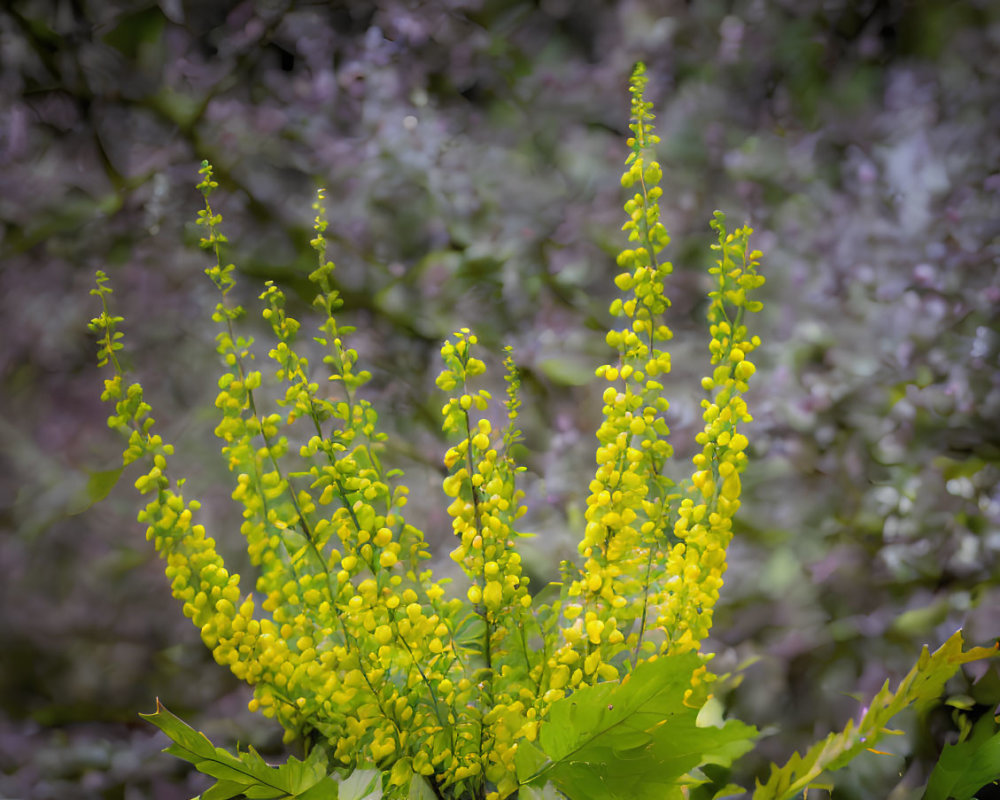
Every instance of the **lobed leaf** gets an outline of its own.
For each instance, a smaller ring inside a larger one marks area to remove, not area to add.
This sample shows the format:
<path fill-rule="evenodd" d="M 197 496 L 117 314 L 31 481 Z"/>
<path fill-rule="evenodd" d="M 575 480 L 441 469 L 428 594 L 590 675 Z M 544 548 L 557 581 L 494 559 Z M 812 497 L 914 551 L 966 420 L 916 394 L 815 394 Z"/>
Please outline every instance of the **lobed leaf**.
<path fill-rule="evenodd" d="M 202 800 L 224 800 L 241 795 L 250 800 L 339 800 L 338 782 L 326 772 L 326 758 L 321 748 L 315 748 L 304 762 L 292 757 L 285 765 L 269 766 L 253 748 L 235 755 L 222 748 L 214 746 L 204 733 L 196 731 L 170 712 L 158 700 L 156 713 L 139 715 L 161 729 L 174 742 L 164 751 L 192 763 L 199 772 L 214 778 L 218 781 L 202 795 Z M 354 793 L 347 795 L 348 800 L 378 800 L 379 795 Z"/>
<path fill-rule="evenodd" d="M 734 720 L 720 727 L 702 727 L 697 724 L 698 710 L 684 704 L 694 672 L 703 663 L 697 654 L 687 653 L 640 664 L 620 683 L 602 683 L 582 689 L 552 705 L 548 720 L 541 726 L 538 743 L 521 742 L 516 758 L 520 784 L 539 788 L 549 783 L 574 800 L 657 800 L 667 797 L 680 797 L 680 778 L 706 760 L 726 763 L 750 749 L 757 730 Z"/>

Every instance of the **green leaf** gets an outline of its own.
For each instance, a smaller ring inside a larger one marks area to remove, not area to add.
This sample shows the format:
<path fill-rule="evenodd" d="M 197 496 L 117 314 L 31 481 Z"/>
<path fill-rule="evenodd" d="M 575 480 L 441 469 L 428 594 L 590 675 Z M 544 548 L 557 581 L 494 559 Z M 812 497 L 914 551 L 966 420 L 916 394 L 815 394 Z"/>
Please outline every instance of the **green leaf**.
<path fill-rule="evenodd" d="M 795 753 L 783 767 L 772 766 L 771 774 L 765 785 L 758 784 L 753 796 L 754 800 L 788 800 L 802 794 L 825 773 L 840 769 L 860 753 L 873 747 L 888 730 L 887 726 L 891 718 L 912 704 L 919 710 L 939 699 L 945 684 L 964 663 L 997 655 L 997 648 L 977 647 L 964 651 L 962 633 L 959 629 L 932 655 L 925 646 L 917 663 L 904 678 L 895 692 L 890 691 L 887 682 L 865 710 L 860 722 L 849 721 L 843 731 L 832 734 L 814 745 L 803 755 Z"/>
<path fill-rule="evenodd" d="M 120 16 L 115 27 L 101 37 L 107 44 L 123 53 L 131 61 L 148 62 L 149 58 L 148 52 L 151 48 L 162 47 L 163 31 L 167 19 L 160 9 L 154 6 L 150 9 Z"/>
<path fill-rule="evenodd" d="M 238 759 L 236 765 L 227 764 L 217 756 L 213 759 L 207 759 L 196 762 L 196 766 L 202 773 L 220 780 L 235 782 L 246 782 L 248 777 L 254 775 L 248 767 L 244 767 Z M 278 797 L 282 790 L 278 789 Z"/>
<path fill-rule="evenodd" d="M 89 473 L 86 488 L 87 497 L 91 504 L 97 503 L 105 498 L 117 483 L 124 470 L 123 466 L 119 468 Z"/>
<path fill-rule="evenodd" d="M 240 782 L 218 781 L 217 783 L 204 792 L 201 796 L 201 800 L 228 800 L 238 795 L 242 795 L 246 785 Z"/>
<path fill-rule="evenodd" d="M 380 800 L 382 795 L 379 769 L 357 769 L 340 782 L 339 790 L 340 794 L 339 800 Z"/>
<path fill-rule="evenodd" d="M 1000 780 L 1000 730 L 991 715 L 987 714 L 977 721 L 969 738 L 954 745 L 946 745 L 937 764 L 931 774 L 923 800 L 971 800 L 979 790 L 992 781 Z"/>
<path fill-rule="evenodd" d="M 541 787 L 545 782 L 537 780 L 537 776 L 543 775 L 550 762 L 543 751 L 537 745 L 525 739 L 519 742 L 515 758 L 516 771 L 524 789 L 530 780 L 534 786 Z"/>
<path fill-rule="evenodd" d="M 297 800 L 337 800 L 338 796 L 338 784 L 331 779 L 316 784 L 309 789 L 296 796 Z"/>
<path fill-rule="evenodd" d="M 713 800 L 725 800 L 723 798 L 744 797 L 746 793 L 746 789 L 741 786 L 734 784 L 728 784 L 713 795 Z"/>
<path fill-rule="evenodd" d="M 292 757 L 285 765 L 269 766 L 252 747 L 245 753 L 238 751 L 235 755 L 213 745 L 203 733 L 196 731 L 170 712 L 157 701 L 156 713 L 140 715 L 161 729 L 174 742 L 164 751 L 194 764 L 198 771 L 216 779 L 217 783 L 204 793 L 202 800 L 226 800 L 241 794 L 249 800 L 270 800 L 275 797 L 284 800 L 338 800 L 338 782 L 326 772 L 326 757 L 321 748 L 315 748 L 304 762 Z M 348 800 L 377 800 L 380 795 L 348 795 Z"/>
<path fill-rule="evenodd" d="M 945 621 L 951 610 L 951 602 L 945 598 L 929 605 L 908 610 L 899 614 L 891 624 L 891 631 L 919 640 L 919 636 L 928 634 Z"/>
<path fill-rule="evenodd" d="M 304 762 L 292 758 L 282 767 L 286 772 L 289 786 L 294 795 L 298 796 L 318 786 L 328 793 L 333 790 L 333 794 L 313 795 L 317 797 L 328 797 L 336 800 L 338 793 L 338 784 L 336 780 L 327 774 L 327 764 L 325 752 L 320 748 L 314 748 Z"/>
<path fill-rule="evenodd" d="M 86 485 L 69 501 L 66 513 L 71 516 L 84 512 L 92 506 L 101 501 L 107 496 L 116 484 L 124 471 L 124 466 L 114 469 L 88 472 Z"/>
<path fill-rule="evenodd" d="M 536 366 L 544 375 L 557 384 L 568 386 L 581 386 L 589 384 L 593 379 L 593 365 L 569 358 L 548 358 L 538 361 Z"/>
<path fill-rule="evenodd" d="M 245 788 L 244 793 L 247 800 L 272 800 L 296 796 L 286 792 L 278 787 L 261 784 L 257 784 Z"/>
<path fill-rule="evenodd" d="M 139 715 L 158 727 L 184 752 L 190 753 L 192 757 L 186 760 L 211 758 L 215 757 L 215 748 L 204 734 L 196 731 L 166 709 L 157 698 L 157 709 L 155 713 Z"/>
<path fill-rule="evenodd" d="M 689 800 L 735 800 L 745 798 L 748 794 L 745 788 L 733 783 L 729 783 L 721 788 L 714 788 L 707 783 L 701 785 L 695 786 L 689 789 Z"/>
<path fill-rule="evenodd" d="M 515 761 L 522 785 L 541 787 L 548 783 L 575 800 L 659 800 L 680 796 L 681 777 L 705 761 L 727 762 L 750 749 L 757 730 L 734 720 L 721 727 L 698 726 L 698 710 L 684 705 L 684 693 L 690 688 L 693 672 L 703 663 L 696 653 L 661 658 L 640 665 L 620 683 L 605 683 L 582 689 L 551 706 L 548 720 L 541 726 L 537 744 L 520 743 Z"/>
<path fill-rule="evenodd" d="M 437 797 L 432 787 L 425 776 L 415 773 L 410 784 L 407 800 L 437 800 Z"/>
<path fill-rule="evenodd" d="M 564 796 L 549 783 L 543 787 L 527 786 L 523 786 L 519 789 L 518 800 L 564 800 Z"/>

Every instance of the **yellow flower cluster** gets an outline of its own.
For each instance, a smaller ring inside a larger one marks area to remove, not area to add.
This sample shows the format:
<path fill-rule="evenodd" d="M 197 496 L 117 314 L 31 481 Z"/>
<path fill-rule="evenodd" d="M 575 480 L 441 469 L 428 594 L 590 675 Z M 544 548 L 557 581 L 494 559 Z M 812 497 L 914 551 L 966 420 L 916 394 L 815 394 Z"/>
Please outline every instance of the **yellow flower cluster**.
<path fill-rule="evenodd" d="M 548 656 L 548 685 L 545 697 L 550 703 L 582 685 L 618 678 L 645 657 L 696 649 L 711 625 L 712 610 L 721 586 L 732 516 L 739 506 L 739 474 L 745 463 L 746 436 L 737 432 L 737 423 L 750 419 L 741 396 L 754 369 L 747 357 L 760 340 L 748 340 L 742 312 L 761 308 L 747 296 L 764 282 L 757 272 L 759 253 L 747 253 L 749 228 L 728 235 L 721 213 L 712 224 L 719 232 L 722 258 L 710 272 L 718 276 L 718 289 L 710 294 L 711 357 L 716 371 L 702 386 L 715 391 L 714 402 L 705 402 L 706 429 L 697 439 L 704 449 L 694 460 L 696 469 L 685 493 L 665 474 L 665 464 L 672 454 L 665 415 L 670 407 L 663 395 L 663 378 L 671 369 L 670 355 L 662 347 L 673 335 L 660 319 L 670 304 L 663 285 L 673 266 L 659 257 L 669 240 L 659 215 L 661 165 L 647 157 L 649 149 L 659 141 L 653 132 L 651 106 L 643 97 L 647 78 L 640 64 L 632 78 L 632 138 L 621 185 L 634 191 L 625 205 L 630 246 L 617 257 L 622 271 L 614 281 L 624 295 L 611 303 L 610 313 L 626 320 L 626 327 L 608 332 L 607 343 L 618 351 L 617 361 L 597 368 L 596 375 L 605 380 L 603 421 L 597 432 L 596 470 L 587 500 L 586 525 L 580 547 L 584 562 L 580 571 L 567 570 L 566 602 L 562 606 L 561 644 Z"/>
<path fill-rule="evenodd" d="M 608 383 L 603 393 L 604 418 L 598 430 L 597 467 L 587 500 L 586 525 L 579 549 L 585 561 L 579 574 L 570 578 L 562 616 L 568 626 L 561 628 L 562 644 L 550 655 L 547 701 L 554 701 L 581 685 L 614 679 L 627 669 L 625 654 L 631 649 L 634 663 L 638 656 L 657 554 L 666 535 L 673 485 L 662 469 L 672 453 L 664 414 L 669 408 L 661 381 L 671 368 L 670 356 L 662 346 L 673 334 L 660 319 L 669 305 L 663 283 L 673 266 L 659 256 L 670 240 L 659 213 L 661 166 L 646 156 L 659 139 L 653 132 L 651 104 L 644 100 L 645 74 L 641 64 L 632 77 L 632 134 L 622 185 L 634 192 L 625 204 L 627 219 L 623 227 L 632 246 L 622 251 L 616 260 L 622 271 L 614 281 L 626 295 L 612 302 L 610 314 L 625 320 L 625 327 L 608 332 L 607 343 L 618 351 L 617 361 L 597 368 L 597 376 Z"/>
<path fill-rule="evenodd" d="M 111 292 L 105 273 L 98 273 L 98 288 L 91 293 L 101 296 L 104 312 L 92 321 L 90 327 L 102 336 L 100 364 L 113 363 L 115 375 L 106 381 L 102 400 L 115 402 L 115 414 L 109 417 L 108 424 L 128 437 L 128 445 L 123 457 L 125 465 L 144 458 L 150 465 L 149 470 L 134 482 L 140 494 L 154 496 L 139 514 L 139 521 L 147 523 L 147 538 L 167 562 L 166 573 L 171 582 L 173 596 L 183 604 L 183 611 L 201 630 L 203 639 L 220 663 L 232 665 L 250 654 L 260 626 L 252 625 L 253 602 L 242 597 L 239 575 L 230 575 L 202 525 L 193 523 L 193 514 L 201 507 L 197 501 L 186 501 L 180 491 L 175 491 L 167 474 L 167 460 L 174 448 L 152 431 L 155 420 L 150 416 L 151 406 L 144 401 L 142 387 L 136 382 L 125 388 L 122 368 L 115 354 L 121 347 L 121 333 L 114 330 L 121 318 L 108 315 L 107 299 Z"/>
<path fill-rule="evenodd" d="M 740 506 L 741 474 L 746 466 L 748 438 L 738 431 L 738 424 L 752 420 L 742 396 L 756 368 L 749 356 L 761 344 L 758 336 L 749 337 L 744 320 L 745 312 L 761 310 L 761 302 L 748 299 L 749 293 L 763 285 L 765 278 L 758 273 L 760 252 L 749 250 L 749 226 L 728 234 L 723 215 L 718 211 L 712 225 L 718 234 L 718 244 L 712 245 L 721 255 L 709 272 L 716 276 L 717 288 L 710 293 L 709 319 L 711 363 L 716 366 L 712 375 L 703 379 L 702 387 L 713 393 L 713 399 L 702 401 L 704 429 L 695 439 L 704 449 L 692 459 L 694 468 L 687 497 L 681 501 L 673 531 L 678 542 L 670 551 L 667 567 L 670 594 L 660 609 L 657 625 L 666 633 L 663 651 L 680 652 L 697 649 L 711 628 L 713 611 L 726 569 L 726 551 L 732 536 L 732 518 Z"/>
<path fill-rule="evenodd" d="M 472 606 L 477 639 L 465 650 L 478 677 L 480 726 L 479 750 L 470 754 L 483 770 L 483 777 L 495 787 L 496 797 L 507 796 L 517 788 L 514 760 L 517 738 L 532 733 L 537 725 L 536 693 L 524 686 L 524 680 L 539 680 L 541 665 L 532 663 L 525 634 L 530 618 L 531 599 L 518 552 L 514 548 L 516 520 L 524 513 L 523 494 L 515 485 L 516 468 L 508 450 L 518 437 L 516 429 L 518 376 L 512 360 L 508 355 L 508 424 L 505 431 L 497 433 L 488 419 L 475 413 L 486 411 L 491 396 L 485 389 L 471 395 L 469 381 L 485 371 L 484 363 L 470 354 L 478 339 L 467 329 L 461 329 L 440 350 L 445 367 L 437 379 L 437 386 L 453 394 L 442 409 L 444 431 L 464 437 L 446 451 L 444 462 L 450 473 L 443 483 L 444 494 L 453 499 L 448 510 L 458 542 L 451 555 L 472 582 L 466 595 Z"/>
<path fill-rule="evenodd" d="M 164 559 L 174 592 L 220 663 L 256 687 L 251 708 L 278 719 L 289 734 L 325 743 L 335 760 L 346 766 L 372 762 L 387 771 L 390 786 L 407 787 L 415 775 L 435 776 L 437 786 L 458 785 L 476 772 L 481 748 L 480 720 L 463 730 L 455 710 L 467 708 L 476 687 L 456 674 L 460 666 L 453 641 L 458 632 L 458 602 L 443 599 L 444 591 L 420 565 L 429 556 L 422 534 L 403 519 L 406 487 L 392 488 L 378 458 L 377 416 L 369 404 L 355 395 L 369 374 L 353 370 L 358 355 L 342 343 L 350 328 L 338 325 L 332 314 L 341 304 L 328 279 L 334 266 L 323 258 L 325 226 L 319 197 L 314 244 L 321 262 L 312 277 L 321 290 L 317 302 L 327 317 L 316 340 L 329 351 L 324 359 L 342 389 L 340 400 L 324 399 L 308 376 L 309 360 L 296 349 L 297 322 L 284 312 L 284 294 L 271 283 L 261 295 L 276 341 L 269 354 L 284 390 L 283 413 L 259 414 L 254 394 L 263 383 L 260 371 L 250 370 L 252 341 L 235 336 L 232 325 L 243 309 L 226 305 L 234 268 L 217 265 L 206 271 L 224 295 L 213 317 L 222 324 L 217 347 L 225 366 L 216 403 L 223 417 L 216 430 L 237 483 L 232 497 L 243 505 L 243 531 L 257 576 L 256 601 L 225 568 L 212 539 L 191 519 L 199 504 L 185 502 L 168 477 L 167 458 L 173 450 L 150 431 L 153 423 L 138 383 L 123 390 L 122 371 L 114 352 L 122 346 L 107 307 L 91 327 L 102 335 L 101 362 L 114 361 L 115 376 L 106 382 L 104 398 L 117 403 L 111 425 L 129 434 L 126 462 L 147 457 L 152 468 L 136 482 L 140 491 L 155 496 L 139 516 Z M 217 230 L 222 218 L 207 203 L 215 183 L 206 164 L 200 186 L 207 202 L 198 222 L 208 229 L 202 245 L 216 249 L 226 238 Z M 293 423 L 306 426 L 296 434 L 302 469 L 286 471 Z M 106 301 L 106 278 L 100 275 L 97 293 Z"/>
<path fill-rule="evenodd" d="M 370 377 L 346 342 L 353 329 L 336 321 L 341 301 L 332 281 L 333 263 L 327 260 L 322 191 L 315 204 L 316 306 L 324 316 L 316 337 L 332 386 L 325 388 L 311 378 L 310 359 L 297 340 L 301 325 L 286 313 L 284 292 L 270 281 L 260 296 L 272 335 L 273 382 L 253 367 L 253 340 L 236 335 L 234 324 L 245 312 L 228 301 L 235 267 L 221 265 L 221 219 L 208 202 L 216 183 L 206 161 L 201 171 L 203 246 L 216 254 L 208 275 L 222 294 L 213 317 L 221 326 L 216 345 L 225 369 L 218 383 L 219 436 L 243 515 L 241 528 L 257 578 L 253 591 L 243 589 L 194 518 L 198 503 L 186 501 L 167 471 L 172 448 L 157 435 L 139 384 L 124 387 L 116 318 L 108 313 L 106 276 L 97 275 L 103 311 L 90 325 L 101 337 L 100 362 L 114 367 L 103 396 L 117 408 L 108 424 L 128 435 L 125 463 L 145 458 L 151 466 L 135 485 L 152 499 L 140 514 L 181 603 L 219 663 L 255 687 L 250 707 L 278 720 L 288 735 L 326 748 L 334 766 L 380 768 L 389 798 L 406 797 L 414 780 L 426 780 L 436 797 L 502 799 L 518 791 L 515 756 L 520 740 L 534 741 L 551 705 L 581 687 L 623 677 L 644 659 L 696 649 L 707 633 L 720 587 L 748 442 L 736 426 L 750 418 L 742 396 L 755 369 L 749 357 L 760 341 L 748 336 L 743 313 L 760 309 L 749 295 L 764 281 L 757 273 L 759 253 L 748 251 L 749 228 L 728 235 L 718 214 L 719 253 L 709 315 L 713 374 L 702 383 L 711 393 L 693 476 L 678 487 L 665 473 L 671 454 L 663 380 L 672 366 L 664 344 L 673 336 L 661 319 L 670 305 L 663 284 L 673 267 L 660 256 L 670 239 L 659 217 L 661 166 L 648 155 L 656 142 L 641 66 L 632 78 L 632 136 L 622 184 L 633 191 L 625 205 L 629 246 L 619 256 L 616 283 L 624 294 L 609 309 L 624 324 L 606 336 L 618 358 L 599 368 L 604 405 L 580 548 L 582 566 L 564 565 L 559 599 L 545 604 L 532 597 L 515 544 L 524 507 L 511 449 L 518 440 L 519 377 L 508 351 L 506 425 L 495 429 L 489 391 L 474 388 L 486 365 L 473 355 L 478 339 L 464 327 L 443 344 L 437 385 L 448 397 L 442 409 L 444 431 L 450 436 L 443 487 L 457 543 L 451 555 L 469 579 L 465 597 L 446 598 L 444 586 L 422 565 L 429 556 L 423 534 L 404 519 L 407 492 L 381 464 L 377 413 L 357 391 Z M 279 396 L 277 413 L 259 411 L 258 400 L 264 386 Z M 702 697 L 710 677 L 703 667 L 692 678 L 691 697 Z"/>

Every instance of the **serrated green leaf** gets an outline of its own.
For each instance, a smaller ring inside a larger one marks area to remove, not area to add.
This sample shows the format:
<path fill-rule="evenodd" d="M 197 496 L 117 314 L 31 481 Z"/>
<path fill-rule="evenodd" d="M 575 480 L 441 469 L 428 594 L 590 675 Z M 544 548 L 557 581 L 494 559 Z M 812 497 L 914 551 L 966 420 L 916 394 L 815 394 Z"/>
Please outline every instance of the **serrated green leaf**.
<path fill-rule="evenodd" d="M 986 715 L 977 721 L 969 738 L 954 745 L 945 745 L 940 758 L 930 777 L 922 800 L 971 800 L 978 791 L 992 781 L 1000 780 L 1000 730 L 991 715 Z"/>
<path fill-rule="evenodd" d="M 172 744 L 164 751 L 193 763 L 198 771 L 216 779 L 217 783 L 203 794 L 203 800 L 226 800 L 239 794 L 251 800 L 338 800 L 338 784 L 326 771 L 326 757 L 321 749 L 316 748 L 304 762 L 292 757 L 285 765 L 269 766 L 252 747 L 244 753 L 238 751 L 235 755 L 221 748 L 215 747 L 205 735 L 193 729 L 166 709 L 158 701 L 156 713 L 140 715 L 158 727 L 171 738 Z M 378 800 L 379 796 L 352 796 L 349 800 Z"/>
<path fill-rule="evenodd" d="M 700 727 L 697 723 L 698 710 L 687 707 L 683 702 L 693 674 L 702 663 L 696 653 L 665 657 L 638 666 L 623 682 L 606 683 L 582 689 L 552 705 L 548 719 L 541 727 L 537 744 L 521 743 L 515 760 L 521 784 L 539 787 L 549 783 L 574 800 L 657 800 L 680 795 L 680 778 L 708 756 L 728 749 L 741 753 L 749 749 L 756 730 L 734 720 L 721 727 Z"/>
<path fill-rule="evenodd" d="M 752 800 L 791 800 L 816 783 L 824 773 L 835 771 L 844 766 L 860 753 L 873 747 L 888 730 L 887 725 L 892 717 L 911 705 L 920 709 L 938 700 L 946 683 L 964 663 L 997 656 L 997 648 L 976 647 L 964 651 L 962 633 L 959 629 L 933 655 L 924 647 L 916 664 L 904 678 L 895 692 L 891 692 L 887 682 L 871 702 L 858 723 L 851 719 L 841 732 L 832 734 L 814 745 L 803 755 L 795 753 L 783 767 L 773 766 L 768 781 L 763 785 L 758 782 Z"/>
<path fill-rule="evenodd" d="M 151 714 L 138 714 L 143 718 L 160 728 L 175 744 L 179 750 L 173 754 L 190 761 L 194 761 L 215 758 L 215 748 L 204 734 L 196 731 L 166 709 L 157 699 L 157 711 Z M 191 756 L 180 755 L 184 751 Z"/>

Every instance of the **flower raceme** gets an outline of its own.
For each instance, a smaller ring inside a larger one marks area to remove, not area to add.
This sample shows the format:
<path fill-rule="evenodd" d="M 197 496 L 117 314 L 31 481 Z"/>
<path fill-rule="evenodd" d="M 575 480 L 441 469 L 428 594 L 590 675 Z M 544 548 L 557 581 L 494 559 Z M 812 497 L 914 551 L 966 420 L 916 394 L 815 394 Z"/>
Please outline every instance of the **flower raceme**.
<path fill-rule="evenodd" d="M 662 255 L 670 239 L 659 217 L 662 169 L 651 155 L 657 140 L 641 64 L 631 80 L 631 135 L 622 185 L 631 193 L 625 204 L 628 245 L 617 258 L 620 295 L 609 311 L 621 323 L 606 335 L 616 358 L 596 370 L 604 405 L 577 564 L 562 564 L 563 581 L 544 594 L 532 592 L 516 546 L 523 506 L 511 449 L 518 439 L 519 378 L 508 349 L 506 426 L 496 431 L 486 413 L 493 399 L 476 383 L 487 367 L 476 355 L 477 336 L 464 327 L 441 347 L 442 426 L 449 439 L 443 485 L 456 541 L 451 556 L 470 580 L 465 596 L 452 596 L 424 565 L 430 555 L 422 532 L 406 519 L 407 490 L 382 463 L 377 411 L 357 391 L 371 378 L 348 343 L 352 329 L 336 319 L 342 302 L 330 278 L 335 266 L 326 256 L 324 193 L 314 203 L 315 307 L 322 319 L 315 336 L 326 377 L 321 381 L 279 286 L 269 281 L 259 297 L 272 335 L 269 376 L 256 366 L 254 341 L 236 330 L 245 310 L 230 301 L 235 266 L 223 264 L 222 218 L 209 202 L 217 184 L 207 161 L 200 170 L 202 246 L 215 256 L 206 273 L 219 291 L 217 350 L 223 365 L 216 404 L 221 419 L 215 429 L 243 517 L 241 530 L 257 578 L 250 588 L 227 568 L 169 466 L 172 447 L 159 437 L 139 383 L 127 385 L 119 359 L 121 318 L 110 315 L 108 278 L 98 272 L 96 294 L 104 309 L 90 326 L 100 338 L 99 362 L 113 369 L 102 397 L 116 406 L 108 424 L 128 438 L 123 461 L 147 463 L 135 487 L 150 500 L 138 516 L 165 565 L 173 593 L 218 661 L 255 688 L 249 708 L 274 718 L 320 760 L 295 763 L 297 769 L 324 763 L 332 775 L 374 769 L 385 797 L 499 799 L 545 782 L 581 798 L 588 792 L 578 770 L 595 767 L 563 740 L 574 713 L 563 704 L 600 696 L 600 715 L 621 714 L 629 695 L 657 685 L 649 670 L 672 671 L 680 700 L 640 724 L 641 712 L 610 724 L 614 747 L 597 746 L 594 731 L 581 732 L 595 754 L 639 746 L 650 764 L 673 763 L 661 748 L 676 747 L 676 737 L 656 738 L 662 723 L 700 710 L 711 679 L 699 650 L 712 625 L 740 494 L 748 440 L 739 426 L 751 419 L 744 396 L 755 370 L 751 357 L 761 342 L 747 330 L 746 314 L 762 308 L 753 295 L 763 283 L 748 227 L 729 233 L 719 212 L 712 224 L 718 235 L 708 315 L 712 372 L 704 381 L 703 428 L 689 478 L 671 480 L 665 381 L 671 367 L 665 282 L 673 267 Z M 647 781 L 669 798 L 697 779 L 657 770 Z M 244 789 L 220 779 L 213 797 L 231 797 Z M 261 387 L 278 394 L 277 410 L 261 409 Z M 752 732 L 727 725 L 717 733 L 749 742 Z M 171 733 L 179 723 L 158 712 L 149 718 Z M 683 772 L 708 759 L 712 745 L 706 743 Z M 545 723 L 559 717 L 559 732 Z"/>

